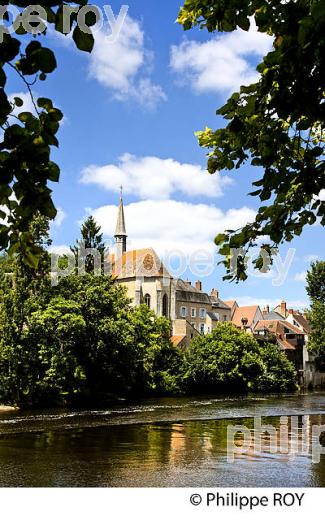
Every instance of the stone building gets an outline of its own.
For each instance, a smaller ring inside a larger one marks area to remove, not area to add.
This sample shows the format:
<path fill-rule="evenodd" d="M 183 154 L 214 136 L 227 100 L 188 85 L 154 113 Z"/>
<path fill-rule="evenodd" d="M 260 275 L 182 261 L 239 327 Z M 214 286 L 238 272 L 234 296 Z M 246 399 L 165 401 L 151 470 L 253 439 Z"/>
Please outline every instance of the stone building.
<path fill-rule="evenodd" d="M 231 321 L 231 310 L 219 297 L 218 293 L 215 289 L 209 294 L 203 291 L 201 281 L 197 281 L 193 286 L 191 282 L 173 278 L 155 251 L 151 248 L 140 249 L 127 251 L 127 236 L 123 202 L 121 193 L 115 236 L 116 245 L 115 252 L 109 256 L 108 261 L 111 267 L 113 277 L 126 288 L 128 296 L 135 306 L 145 304 L 159 316 L 165 316 L 171 320 L 173 327 L 173 340 L 175 344 L 187 346 L 196 335 L 210 333 L 219 321 Z"/>

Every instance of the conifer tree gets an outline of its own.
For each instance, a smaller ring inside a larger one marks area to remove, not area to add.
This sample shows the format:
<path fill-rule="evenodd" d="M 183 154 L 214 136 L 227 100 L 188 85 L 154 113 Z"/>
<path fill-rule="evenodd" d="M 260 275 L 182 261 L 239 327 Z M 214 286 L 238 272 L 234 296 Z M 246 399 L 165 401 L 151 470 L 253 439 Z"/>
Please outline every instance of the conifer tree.
<path fill-rule="evenodd" d="M 71 248 L 72 253 L 73 252 L 79 265 L 85 265 L 85 273 L 93 273 L 96 267 L 95 260 L 96 251 L 99 253 L 101 261 L 101 268 L 103 268 L 104 256 L 106 251 L 106 247 L 103 241 L 103 235 L 101 232 L 101 228 L 92 216 L 89 216 L 82 225 L 80 232 L 81 232 L 81 239 L 76 241 L 76 245 Z M 86 250 L 92 249 L 94 254 L 85 254 Z"/>

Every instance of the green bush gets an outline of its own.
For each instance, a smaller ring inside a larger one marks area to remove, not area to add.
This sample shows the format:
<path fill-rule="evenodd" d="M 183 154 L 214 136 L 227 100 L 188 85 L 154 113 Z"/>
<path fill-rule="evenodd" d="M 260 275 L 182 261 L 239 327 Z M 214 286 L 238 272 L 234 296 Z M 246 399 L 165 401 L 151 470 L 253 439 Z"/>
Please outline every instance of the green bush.
<path fill-rule="evenodd" d="M 184 382 L 187 389 L 193 392 L 233 392 L 262 391 L 285 391 L 294 389 L 296 377 L 294 367 L 276 345 L 268 344 L 260 345 L 253 336 L 239 330 L 230 323 L 222 323 L 217 326 L 210 335 L 195 338 L 185 356 L 184 377 Z"/>

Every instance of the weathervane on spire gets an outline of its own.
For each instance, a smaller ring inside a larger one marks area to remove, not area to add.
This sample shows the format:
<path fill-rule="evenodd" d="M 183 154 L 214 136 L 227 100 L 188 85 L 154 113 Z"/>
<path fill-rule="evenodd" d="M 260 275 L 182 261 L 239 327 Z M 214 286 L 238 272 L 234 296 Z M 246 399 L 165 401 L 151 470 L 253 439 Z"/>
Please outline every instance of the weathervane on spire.
<path fill-rule="evenodd" d="M 121 185 L 120 188 L 120 198 L 122 201 L 123 195 L 123 185 Z"/>

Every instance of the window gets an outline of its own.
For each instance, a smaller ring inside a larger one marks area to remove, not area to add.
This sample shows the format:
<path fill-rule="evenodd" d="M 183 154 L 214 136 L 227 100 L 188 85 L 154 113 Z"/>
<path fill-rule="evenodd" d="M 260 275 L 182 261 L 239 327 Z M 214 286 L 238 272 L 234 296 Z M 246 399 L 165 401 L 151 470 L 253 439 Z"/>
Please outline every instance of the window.
<path fill-rule="evenodd" d="M 148 294 L 146 294 L 144 298 L 144 301 L 148 308 L 150 309 L 151 307 L 151 296 Z"/>
<path fill-rule="evenodd" d="M 205 330 L 205 324 L 201 323 L 203 324 L 200 324 L 200 333 L 203 334 L 204 334 Z"/>
<path fill-rule="evenodd" d="M 227 315 L 225 315 L 224 314 L 223 319 L 224 322 L 228 321 L 228 319 Z"/>
<path fill-rule="evenodd" d="M 187 318 L 187 308 L 185 307 L 181 307 L 181 317 L 185 318 L 186 316 Z"/>
<path fill-rule="evenodd" d="M 196 318 L 196 308 L 192 308 L 191 311 L 191 316 L 192 318 Z"/>
<path fill-rule="evenodd" d="M 201 308 L 200 311 L 200 318 L 205 318 L 206 316 L 206 312 L 205 308 Z"/>
<path fill-rule="evenodd" d="M 162 308 L 162 313 L 164 317 L 168 317 L 169 313 L 168 312 L 168 297 L 165 293 L 163 297 Z"/>

